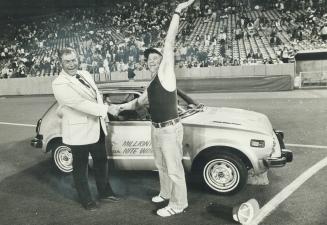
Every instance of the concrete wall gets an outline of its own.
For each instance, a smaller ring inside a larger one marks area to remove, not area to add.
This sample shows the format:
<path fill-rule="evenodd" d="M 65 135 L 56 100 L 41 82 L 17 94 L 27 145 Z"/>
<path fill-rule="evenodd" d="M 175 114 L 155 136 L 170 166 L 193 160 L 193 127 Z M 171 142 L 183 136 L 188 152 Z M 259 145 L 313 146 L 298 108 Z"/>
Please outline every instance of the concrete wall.
<path fill-rule="evenodd" d="M 236 66 L 214 67 L 196 68 L 186 69 L 182 69 L 176 68 L 175 72 L 178 78 L 227 78 L 250 77 L 265 76 L 288 75 L 294 78 L 294 64 L 290 64 L 252 65 Z M 135 71 L 136 75 L 135 80 L 149 79 L 151 77 L 148 71 L 144 70 L 145 71 Z M 112 80 L 127 80 L 127 72 L 123 73 L 117 72 L 112 74 Z"/>
<path fill-rule="evenodd" d="M 177 76 L 177 79 L 181 81 L 191 79 L 196 79 L 198 87 L 201 87 L 201 79 L 205 84 L 207 80 L 215 80 L 230 78 L 253 78 L 273 76 L 290 76 L 292 81 L 294 77 L 294 64 L 276 64 L 274 65 L 253 65 L 239 66 L 217 67 L 182 69 L 177 68 L 175 71 Z M 9 95 L 27 95 L 48 94 L 52 94 L 51 82 L 57 77 L 55 76 L 50 76 L 46 77 L 34 77 L 22 78 L 0 79 L 0 96 Z M 135 80 L 145 80 L 150 79 L 150 75 L 149 71 L 144 70 L 142 71 L 135 71 L 136 75 Z M 115 72 L 111 74 L 111 80 L 128 80 L 127 76 L 127 72 Z M 104 77 L 95 76 L 96 83 L 106 81 Z"/>
<path fill-rule="evenodd" d="M 19 78 L 1 79 L 0 82 L 0 96 L 7 95 L 27 95 L 48 94 L 52 94 L 52 89 L 51 85 L 52 81 L 57 77 L 52 76 L 54 77 L 37 77 L 23 78 Z"/>

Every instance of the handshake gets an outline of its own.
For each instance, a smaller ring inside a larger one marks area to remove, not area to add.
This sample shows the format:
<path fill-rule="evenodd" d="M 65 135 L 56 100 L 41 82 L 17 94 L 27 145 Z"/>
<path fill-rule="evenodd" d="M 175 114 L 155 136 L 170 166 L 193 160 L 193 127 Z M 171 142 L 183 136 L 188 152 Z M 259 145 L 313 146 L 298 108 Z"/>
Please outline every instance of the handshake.
<path fill-rule="evenodd" d="M 118 116 L 119 114 L 122 110 L 123 109 L 119 106 L 121 105 L 112 104 L 108 104 L 108 113 L 114 116 Z"/>
<path fill-rule="evenodd" d="M 110 100 L 108 99 L 107 98 L 104 102 L 107 106 L 108 104 L 108 110 L 107 112 L 113 116 L 117 117 L 119 114 L 121 112 L 125 110 L 124 106 L 123 105 L 125 104 L 112 104 Z"/>
<path fill-rule="evenodd" d="M 111 100 L 107 97 L 104 102 L 107 106 L 108 104 L 108 113 L 114 116 L 118 116 L 120 112 L 128 110 L 133 110 L 137 109 L 139 104 L 138 102 L 138 98 L 131 101 L 127 103 L 121 104 L 112 104 Z"/>
<path fill-rule="evenodd" d="M 113 104 L 112 103 L 109 97 L 106 97 L 104 100 L 104 104 L 108 106 L 108 108 L 107 113 L 111 114 L 111 115 L 116 117 L 117 116 L 118 116 L 121 111 L 120 106 L 121 105 Z"/>

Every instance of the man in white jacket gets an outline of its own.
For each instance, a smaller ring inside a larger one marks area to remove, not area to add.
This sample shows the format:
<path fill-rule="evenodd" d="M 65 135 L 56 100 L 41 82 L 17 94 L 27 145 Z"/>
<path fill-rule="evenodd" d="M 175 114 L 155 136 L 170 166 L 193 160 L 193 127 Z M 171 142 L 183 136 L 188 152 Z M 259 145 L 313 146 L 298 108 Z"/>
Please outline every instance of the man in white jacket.
<path fill-rule="evenodd" d="M 52 86 L 54 95 L 59 105 L 57 112 L 61 118 L 62 142 L 71 148 L 73 157 L 73 176 L 75 184 L 81 203 L 86 210 L 95 210 L 97 206 L 96 202 L 92 198 L 88 182 L 88 157 L 91 153 L 94 163 L 95 178 L 100 200 L 118 201 L 113 192 L 108 180 L 108 163 L 105 142 L 105 137 L 107 134 L 105 120 L 108 120 L 107 113 L 117 115 L 117 107 L 114 105 L 105 104 L 100 93 L 90 74 L 86 71 L 78 70 L 78 59 L 76 51 L 71 48 L 65 48 L 59 52 L 59 58 L 61 63 L 62 69 L 58 77 L 53 81 Z"/>

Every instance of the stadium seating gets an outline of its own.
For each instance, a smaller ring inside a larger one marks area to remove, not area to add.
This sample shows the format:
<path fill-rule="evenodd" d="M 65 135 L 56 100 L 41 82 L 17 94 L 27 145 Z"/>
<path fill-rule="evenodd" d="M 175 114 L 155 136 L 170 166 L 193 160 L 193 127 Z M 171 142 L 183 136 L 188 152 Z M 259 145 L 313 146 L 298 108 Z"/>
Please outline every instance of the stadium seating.
<path fill-rule="evenodd" d="M 307 49 L 314 49 L 323 47 L 327 45 L 317 37 L 311 37 L 311 26 L 297 21 L 298 18 L 309 16 L 307 12 L 303 10 L 288 12 L 283 12 L 276 9 L 268 10 L 248 10 L 242 14 L 237 12 L 225 13 L 213 18 L 206 16 L 193 18 L 191 25 L 185 17 L 181 21 L 179 29 L 180 33 L 191 26 L 188 36 L 178 39 L 176 46 L 195 46 L 200 53 L 204 52 L 209 57 L 217 56 L 225 58 L 226 62 L 245 64 L 249 62 L 262 63 L 269 61 L 274 62 L 279 62 L 281 50 L 285 47 L 291 52 Z M 60 70 L 57 55 L 57 50 L 68 46 L 76 48 L 77 52 L 84 57 L 90 53 L 93 60 L 97 44 L 101 45 L 101 56 L 105 57 L 104 48 L 111 50 L 111 69 L 115 70 L 120 62 L 115 59 L 118 53 L 114 49 L 122 48 L 125 55 L 130 54 L 128 49 L 130 45 L 137 45 L 126 41 L 126 37 L 130 37 L 126 31 L 136 24 L 115 23 L 109 16 L 107 24 L 93 15 L 80 10 L 73 12 L 68 10 L 59 14 L 49 22 L 49 18 L 33 22 L 34 29 L 28 30 L 29 25 L 16 26 L 12 34 L 25 29 L 27 34 L 35 33 L 30 38 L 22 37 L 23 42 L 15 45 L 23 48 L 34 57 L 33 64 L 25 73 L 29 76 L 50 76 L 57 75 Z M 236 39 L 235 31 L 240 21 L 244 16 L 250 21 L 254 21 L 258 18 L 265 18 L 269 21 L 268 25 L 256 27 L 242 27 L 242 38 Z M 20 55 L 13 50 L 13 55 L 0 58 L 0 72 L 5 66 L 9 68 L 11 63 L 22 64 L 24 56 Z M 160 43 L 161 27 L 165 27 L 164 23 L 148 28 L 139 24 L 141 31 L 148 30 L 152 33 L 152 43 Z M 302 40 L 293 39 L 291 31 L 295 27 L 303 27 L 303 36 Z M 138 61 L 145 47 L 137 47 L 138 56 L 131 59 L 133 64 L 139 63 L 141 68 L 143 63 Z M 276 35 L 281 43 L 272 45 L 270 40 L 273 35 L 269 29 L 277 30 Z M 14 42 L 8 38 L 7 42 L 0 42 L 0 53 Z M 327 22 L 327 18 L 316 16 L 316 24 L 323 24 Z M 138 31 L 134 38 L 144 40 L 144 33 Z M 86 19 L 85 26 L 79 22 L 81 17 Z M 42 40 L 46 40 L 44 46 L 36 46 Z M 68 23 L 62 22 L 67 20 L 70 14 L 73 19 Z M 108 48 L 110 40 L 115 44 Z M 98 71 L 93 68 L 93 73 Z M 198 58 L 195 54 L 192 58 Z M 129 63 L 124 60 L 124 64 Z"/>

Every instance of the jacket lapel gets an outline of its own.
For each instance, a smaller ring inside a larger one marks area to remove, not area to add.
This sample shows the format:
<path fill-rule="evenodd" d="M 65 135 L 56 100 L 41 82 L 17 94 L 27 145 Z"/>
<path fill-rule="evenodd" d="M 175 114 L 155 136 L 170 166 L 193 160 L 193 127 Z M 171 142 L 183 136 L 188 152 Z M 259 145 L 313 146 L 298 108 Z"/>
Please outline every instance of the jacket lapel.
<path fill-rule="evenodd" d="M 102 99 L 101 94 L 100 94 L 98 89 L 94 81 L 89 79 L 88 75 L 87 77 L 86 77 L 81 74 L 80 75 L 85 79 L 90 86 L 91 84 L 91 87 L 94 91 L 96 95 L 97 101 L 102 103 L 103 102 Z"/>
<path fill-rule="evenodd" d="M 92 100 L 96 100 L 94 94 L 92 93 L 93 91 L 88 89 L 88 88 L 75 78 L 69 75 L 67 75 L 63 73 L 62 75 L 64 75 L 65 79 L 67 79 L 69 81 L 70 85 L 75 91 L 84 96 Z"/>

